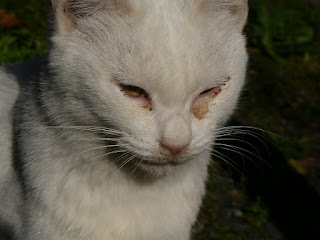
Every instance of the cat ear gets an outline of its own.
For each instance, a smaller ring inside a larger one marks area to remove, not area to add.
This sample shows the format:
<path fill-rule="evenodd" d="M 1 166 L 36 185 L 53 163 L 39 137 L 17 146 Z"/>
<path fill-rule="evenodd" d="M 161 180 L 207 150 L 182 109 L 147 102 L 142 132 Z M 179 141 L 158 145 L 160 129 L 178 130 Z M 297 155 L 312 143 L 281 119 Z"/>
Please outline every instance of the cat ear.
<path fill-rule="evenodd" d="M 70 31 L 76 26 L 79 20 L 97 13 L 104 11 L 114 11 L 120 14 L 130 14 L 131 10 L 130 4 L 129 4 L 128 0 L 107 0 L 103 1 L 99 0 L 51 0 L 52 6 L 53 11 L 55 16 L 56 27 L 59 33 L 62 34 L 68 33 Z"/>
<path fill-rule="evenodd" d="M 199 7 L 200 10 L 205 12 L 210 11 L 218 12 L 227 13 L 229 18 L 230 18 L 238 29 L 242 30 L 246 22 L 248 13 L 248 0 L 201 0 Z"/>
<path fill-rule="evenodd" d="M 75 25 L 75 18 L 71 15 L 69 9 L 68 11 L 69 5 L 69 0 L 51 0 L 55 23 L 55 29 L 58 33 L 63 35 L 67 33 L 72 30 Z"/>
<path fill-rule="evenodd" d="M 231 16 L 235 17 L 235 22 L 238 27 L 238 28 L 242 29 L 244 26 L 246 22 L 248 14 L 248 0 L 233 0 L 227 1 L 229 0 L 224 0 L 222 1 L 221 1 L 219 6 L 220 10 L 226 10 L 230 12 Z"/>

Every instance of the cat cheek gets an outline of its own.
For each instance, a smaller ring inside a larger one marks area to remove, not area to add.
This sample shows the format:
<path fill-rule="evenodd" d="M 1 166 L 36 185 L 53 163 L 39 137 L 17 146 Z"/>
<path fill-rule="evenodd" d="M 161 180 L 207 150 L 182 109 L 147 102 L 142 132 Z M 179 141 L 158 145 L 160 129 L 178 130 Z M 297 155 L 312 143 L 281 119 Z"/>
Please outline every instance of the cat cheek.
<path fill-rule="evenodd" d="M 144 109 L 150 110 L 150 111 L 152 110 L 152 106 L 151 99 L 146 97 L 137 97 L 127 96 L 133 101 L 137 101 L 137 104 L 138 102 L 140 106 Z"/>
<path fill-rule="evenodd" d="M 222 88 L 216 88 L 205 94 L 204 96 L 200 95 L 195 99 L 192 105 L 191 110 L 192 114 L 198 119 L 200 120 L 204 118 L 205 116 L 209 111 L 209 102 L 211 101 L 220 93 L 221 89 Z"/>
<path fill-rule="evenodd" d="M 191 109 L 192 114 L 198 119 L 200 120 L 204 118 L 205 116 L 209 111 L 208 102 L 200 102 L 201 100 L 199 101 L 195 100 Z"/>

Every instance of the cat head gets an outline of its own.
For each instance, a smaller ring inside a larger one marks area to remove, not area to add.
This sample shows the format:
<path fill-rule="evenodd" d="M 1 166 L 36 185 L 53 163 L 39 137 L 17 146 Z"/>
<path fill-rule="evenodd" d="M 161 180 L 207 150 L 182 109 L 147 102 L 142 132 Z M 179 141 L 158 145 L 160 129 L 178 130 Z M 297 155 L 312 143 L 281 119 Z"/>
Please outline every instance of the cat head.
<path fill-rule="evenodd" d="M 218 127 L 224 124 L 235 108 L 244 81 L 247 59 L 245 40 L 242 31 L 247 15 L 247 0 L 241 0 L 100 0 L 52 0 L 55 17 L 55 32 L 52 38 L 53 46 L 50 56 L 52 69 L 56 72 L 54 79 L 66 94 L 61 94 L 63 101 L 70 103 L 61 105 L 60 111 L 67 107 L 60 120 L 69 124 L 111 126 L 122 132 L 118 141 L 125 145 L 125 149 L 135 156 L 144 170 L 159 173 L 166 167 L 178 165 L 199 154 L 210 151 Z"/>

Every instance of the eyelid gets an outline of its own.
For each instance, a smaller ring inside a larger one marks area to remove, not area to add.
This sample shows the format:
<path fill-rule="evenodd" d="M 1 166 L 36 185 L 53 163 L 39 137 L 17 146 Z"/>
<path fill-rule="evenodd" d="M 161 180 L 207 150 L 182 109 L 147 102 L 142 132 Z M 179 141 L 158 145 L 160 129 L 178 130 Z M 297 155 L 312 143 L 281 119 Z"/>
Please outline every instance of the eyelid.
<path fill-rule="evenodd" d="M 199 95 L 204 95 L 210 92 L 215 89 L 220 88 L 218 87 L 214 87 L 209 89 L 208 89 L 200 93 Z"/>
<path fill-rule="evenodd" d="M 224 85 L 225 86 L 227 83 L 231 78 L 232 77 L 226 77 L 222 83 L 216 85 L 215 87 L 209 88 L 200 93 L 199 96 L 208 94 L 209 93 L 215 90 L 216 90 L 218 94 L 222 89 Z"/>

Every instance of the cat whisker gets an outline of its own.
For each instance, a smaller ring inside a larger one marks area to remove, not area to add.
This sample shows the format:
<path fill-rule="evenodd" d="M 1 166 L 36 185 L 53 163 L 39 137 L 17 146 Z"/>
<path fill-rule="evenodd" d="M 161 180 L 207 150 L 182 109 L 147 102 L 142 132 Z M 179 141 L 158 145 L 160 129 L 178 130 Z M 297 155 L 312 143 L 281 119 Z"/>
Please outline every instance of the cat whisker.
<path fill-rule="evenodd" d="M 122 131 L 117 130 L 115 129 L 102 127 L 88 126 L 90 127 L 84 126 L 72 126 L 67 128 L 73 129 L 71 128 L 81 130 L 88 131 L 96 133 L 104 133 L 106 134 L 119 136 L 122 135 Z"/>
<path fill-rule="evenodd" d="M 125 157 L 130 155 L 130 152 L 126 151 L 126 152 L 118 157 L 113 161 L 117 162 L 121 162 Z"/>
<path fill-rule="evenodd" d="M 127 146 L 127 144 L 116 144 L 114 145 L 107 145 L 93 148 L 89 149 L 86 150 L 76 154 L 77 155 L 79 155 L 89 152 L 102 149 L 107 149 L 111 148 L 122 147 Z M 113 153 L 115 152 L 107 152 L 108 155 Z"/>
<path fill-rule="evenodd" d="M 215 146 L 219 148 L 235 152 L 247 158 L 252 160 L 252 159 L 245 155 L 241 153 L 241 151 L 249 154 L 259 159 L 260 160 L 264 160 L 259 155 L 252 153 L 252 152 L 245 149 L 244 148 L 232 145 L 219 143 L 215 143 Z"/>
<path fill-rule="evenodd" d="M 263 135 L 253 131 L 244 130 L 238 129 L 235 130 L 231 130 L 229 131 L 225 130 L 220 133 L 218 133 L 216 137 L 217 139 L 218 140 L 223 137 L 228 137 L 232 136 L 237 135 L 249 136 L 254 138 L 258 140 L 259 142 L 263 144 L 266 150 L 268 151 L 268 148 L 265 141 L 262 140 L 266 140 L 271 143 L 272 143 L 269 139 L 264 136 Z M 236 136 L 239 138 L 240 138 L 240 136 Z"/>
<path fill-rule="evenodd" d="M 136 157 L 136 155 L 133 155 L 126 160 L 119 166 L 118 171 L 119 171 L 124 167 Z"/>
<path fill-rule="evenodd" d="M 131 175 L 133 175 L 135 171 L 139 168 L 140 168 L 141 165 L 143 161 L 142 158 L 139 162 L 134 164 L 134 168 L 132 172 L 131 170 Z"/>
<path fill-rule="evenodd" d="M 216 131 L 214 132 L 218 135 L 216 136 L 227 135 L 233 135 L 237 134 L 242 135 L 247 135 L 258 136 L 263 138 L 264 136 L 260 133 L 257 132 L 253 130 L 247 129 L 243 129 L 240 128 L 236 129 L 222 129 L 218 131 Z"/>
<path fill-rule="evenodd" d="M 117 142 L 121 139 L 119 138 L 83 138 L 79 139 L 72 139 L 75 141 L 86 141 L 90 142 L 95 141 L 104 141 Z"/>
<path fill-rule="evenodd" d="M 212 153 L 217 154 L 219 154 L 218 158 L 219 156 L 219 160 L 220 159 L 229 164 L 230 164 L 230 163 L 231 162 L 232 164 L 234 167 L 238 166 L 238 164 L 233 160 L 229 157 L 222 153 L 214 149 L 208 148 L 207 149 L 211 150 L 211 156 L 212 154 Z M 223 159 L 221 159 L 221 156 L 219 155 L 222 155 Z M 226 159 L 226 158 L 230 161 L 228 162 Z"/>
<path fill-rule="evenodd" d="M 217 158 L 221 160 L 227 164 L 228 168 L 231 167 L 237 171 L 238 173 L 242 174 L 240 170 L 238 169 L 239 165 L 233 160 L 228 157 L 220 152 L 215 150 L 213 150 L 211 154 L 212 156 Z M 231 173 L 231 169 L 229 169 L 229 174 Z M 230 162 L 226 159 L 227 157 L 230 161 Z M 223 156 L 220 156 L 221 155 Z"/>
<path fill-rule="evenodd" d="M 243 143 L 247 145 L 253 149 L 254 149 L 254 150 L 259 156 L 258 158 L 261 160 L 263 160 L 260 155 L 259 150 L 252 144 L 247 141 L 243 140 L 244 139 L 232 138 L 217 138 L 216 141 L 217 139 L 216 145 L 221 144 L 220 140 L 221 141 L 224 142 L 231 141 Z M 245 150 L 245 152 L 249 152 L 250 154 L 254 154 L 248 150 L 244 149 L 239 149 L 241 150 Z M 269 151 L 267 146 L 265 146 L 266 150 Z M 234 145 L 226 144 L 232 146 Z"/>
<path fill-rule="evenodd" d="M 233 134 L 243 133 L 244 134 L 248 133 L 254 134 L 273 144 L 273 142 L 269 139 L 260 133 L 256 132 L 258 131 L 274 136 L 283 140 L 287 141 L 285 138 L 279 135 L 269 131 L 265 130 L 261 128 L 249 126 L 224 126 L 226 127 L 222 127 L 215 130 L 214 132 L 218 133 L 220 132 L 229 131 L 231 130 L 232 132 L 235 131 Z M 240 131 L 242 132 L 239 132 Z"/>
<path fill-rule="evenodd" d="M 133 160 L 131 159 L 130 159 L 132 156 L 132 154 L 128 151 L 126 151 L 114 160 L 117 164 L 117 162 L 121 163 L 120 165 L 114 173 L 113 175 L 117 174 L 123 167 L 131 161 Z M 122 162 L 127 156 L 128 158 L 128 159 L 127 159 L 123 162 Z M 129 157 L 130 155 L 131 157 Z"/>
<path fill-rule="evenodd" d="M 49 128 L 66 129 L 71 129 L 87 131 L 93 133 L 104 133 L 109 135 L 122 136 L 123 132 L 115 129 L 114 129 L 102 127 L 90 126 L 42 126 L 38 127 L 25 127 L 28 128 Z"/>
<path fill-rule="evenodd" d="M 246 144 L 254 149 L 256 149 L 254 150 L 258 153 L 259 152 L 257 148 L 252 144 L 247 141 L 243 140 L 244 139 L 234 138 L 222 138 L 218 137 L 216 140 L 218 144 L 220 140 L 221 141 L 233 141 L 240 142 Z"/>
<path fill-rule="evenodd" d="M 119 149 L 117 150 L 116 150 L 109 152 L 96 156 L 94 158 L 90 158 L 92 159 L 90 160 L 99 158 L 114 154 L 123 153 L 127 153 L 127 151 L 123 149 Z"/>
<path fill-rule="evenodd" d="M 252 130 L 264 132 L 270 134 L 272 134 L 277 135 L 273 133 L 265 130 L 261 128 L 249 126 L 223 126 L 225 127 L 221 127 L 215 130 L 215 132 L 217 132 L 223 130 L 232 130 L 236 129 L 237 131 L 237 129 L 244 130 L 242 129 Z"/>
<path fill-rule="evenodd" d="M 120 137 L 123 135 L 121 134 L 117 134 L 110 132 L 112 133 L 107 133 L 98 131 L 94 131 L 90 130 L 91 131 L 86 131 L 88 132 L 82 134 L 85 136 L 90 136 L 98 134 L 101 135 L 108 135 L 110 137 Z"/>
<path fill-rule="evenodd" d="M 216 172 L 215 176 L 218 176 L 221 182 L 221 177 L 219 171 L 216 167 L 219 167 L 217 168 L 221 169 L 226 172 L 216 161 L 210 161 L 209 163 L 210 167 L 214 170 L 215 174 Z M 210 155 L 214 157 L 214 154 L 212 154 Z"/>

